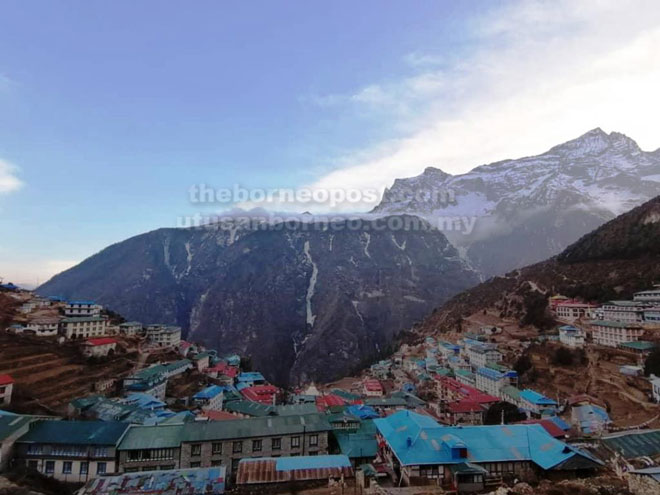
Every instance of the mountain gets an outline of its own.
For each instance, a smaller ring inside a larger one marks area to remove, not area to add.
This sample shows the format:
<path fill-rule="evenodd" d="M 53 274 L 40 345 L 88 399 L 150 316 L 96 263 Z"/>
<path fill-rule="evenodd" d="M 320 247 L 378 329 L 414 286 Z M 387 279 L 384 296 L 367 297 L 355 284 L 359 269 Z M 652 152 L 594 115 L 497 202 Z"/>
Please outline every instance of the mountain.
<path fill-rule="evenodd" d="M 48 281 L 37 290 L 42 294 L 94 299 L 130 319 L 148 323 L 159 322 L 182 325 L 191 340 L 202 342 L 222 352 L 236 352 L 252 358 L 253 364 L 277 384 L 294 384 L 312 380 L 327 381 L 347 374 L 358 365 L 383 353 L 396 334 L 423 318 L 432 308 L 479 281 L 475 272 L 468 267 L 444 235 L 419 218 L 406 215 L 359 221 L 349 219 L 337 222 L 300 221 L 261 225 L 226 224 L 210 225 L 203 228 L 162 229 L 140 235 L 111 246 Z"/>
<path fill-rule="evenodd" d="M 600 301 L 631 298 L 634 292 L 647 289 L 660 282 L 660 195 L 625 214 L 621 215 L 581 238 L 558 255 L 547 260 L 491 279 L 454 297 L 436 310 L 418 327 L 422 335 L 448 331 L 461 331 L 464 319 L 483 313 L 496 314 L 501 318 L 518 320 L 520 325 L 532 324 L 540 328 L 552 323 L 546 319 L 547 296 L 557 293 L 590 301 Z"/>
<path fill-rule="evenodd" d="M 608 134 L 597 128 L 576 139 L 554 147 L 541 155 L 514 160 L 507 160 L 480 166 L 465 174 L 452 176 L 436 168 L 427 168 L 420 176 L 396 180 L 373 212 L 393 214 L 404 213 L 421 215 L 440 227 L 462 254 L 485 278 L 540 261 L 556 254 L 583 235 L 618 215 L 660 194 L 660 150 L 645 153 L 631 138 L 616 132 Z"/>

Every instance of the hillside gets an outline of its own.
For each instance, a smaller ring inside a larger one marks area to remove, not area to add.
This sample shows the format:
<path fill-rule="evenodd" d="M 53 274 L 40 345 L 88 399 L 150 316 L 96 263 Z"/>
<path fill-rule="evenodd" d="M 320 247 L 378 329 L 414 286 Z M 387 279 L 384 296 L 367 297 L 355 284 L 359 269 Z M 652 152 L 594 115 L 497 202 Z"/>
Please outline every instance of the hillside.
<path fill-rule="evenodd" d="M 456 296 L 433 312 L 418 328 L 421 333 L 426 334 L 460 329 L 463 318 L 488 310 L 502 317 L 514 318 L 522 325 L 529 324 L 544 325 L 546 296 L 557 293 L 589 300 L 602 301 L 612 298 L 629 299 L 635 291 L 645 289 L 660 281 L 660 200 L 659 196 L 605 224 L 577 241 L 556 257 L 509 273 L 501 277 L 495 277 Z"/>

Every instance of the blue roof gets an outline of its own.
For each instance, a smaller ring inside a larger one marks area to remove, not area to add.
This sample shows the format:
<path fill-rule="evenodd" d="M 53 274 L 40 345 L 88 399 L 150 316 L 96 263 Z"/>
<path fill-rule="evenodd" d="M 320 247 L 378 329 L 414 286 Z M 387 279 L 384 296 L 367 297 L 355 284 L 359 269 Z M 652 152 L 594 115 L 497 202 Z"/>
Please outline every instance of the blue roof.
<path fill-rule="evenodd" d="M 501 373 L 493 369 L 489 368 L 482 367 L 477 369 L 477 374 L 483 376 L 492 380 L 500 380 L 506 377 L 503 373 Z"/>
<path fill-rule="evenodd" d="M 129 404 L 134 405 L 142 409 L 157 409 L 165 407 L 166 403 L 155 397 L 151 395 L 144 393 L 132 393 L 127 396 L 125 400 Z"/>
<path fill-rule="evenodd" d="M 214 385 L 207 387 L 194 395 L 193 398 L 196 399 L 209 399 L 215 397 L 223 392 L 223 388 L 217 385 Z"/>
<path fill-rule="evenodd" d="M 97 304 L 93 301 L 89 300 L 79 300 L 75 301 L 70 301 L 69 304 L 74 305 L 72 304 L 83 305 L 93 305 Z"/>
<path fill-rule="evenodd" d="M 571 427 L 568 423 L 559 417 L 557 416 L 552 416 L 547 418 L 545 418 L 551 421 L 564 431 L 568 431 L 572 428 Z"/>
<path fill-rule="evenodd" d="M 456 464 L 468 461 L 479 463 L 484 462 L 531 461 L 544 469 L 550 469 L 577 455 L 593 460 L 589 455 L 550 436 L 540 424 L 531 424 L 453 427 L 440 425 L 432 418 L 409 411 L 400 411 L 388 417 L 373 421 L 402 465 Z M 467 457 L 460 457 L 460 448 L 467 448 Z"/>
<path fill-rule="evenodd" d="M 116 445 L 128 427 L 127 423 L 96 421 L 47 421 L 36 422 L 26 434 L 21 437 L 18 441 L 22 442 L 56 444 L 101 445 Z"/>
<path fill-rule="evenodd" d="M 573 407 L 572 412 L 575 416 L 580 426 L 581 431 L 588 434 L 596 432 L 601 430 L 603 426 L 611 422 L 606 410 L 601 407 L 590 404 Z"/>
<path fill-rule="evenodd" d="M 288 471 L 300 469 L 312 469 L 333 468 L 352 467 L 348 456 L 344 455 L 319 455 L 315 456 L 307 456 L 285 457 L 276 458 L 276 471 Z"/>
<path fill-rule="evenodd" d="M 352 405 L 346 408 L 346 412 L 361 419 L 379 418 L 380 416 L 373 407 L 366 405 Z"/>
<path fill-rule="evenodd" d="M 539 405 L 557 405 L 556 401 L 553 400 L 533 390 L 529 389 L 525 389 L 520 392 L 520 398 L 532 404 Z"/>
<path fill-rule="evenodd" d="M 575 332 L 579 331 L 579 329 L 571 325 L 566 325 L 559 327 L 559 329 L 560 330 L 567 332 Z"/>
<path fill-rule="evenodd" d="M 238 375 L 237 380 L 240 382 L 248 382 L 261 381 L 265 381 L 265 379 L 261 373 L 259 372 L 243 372 Z"/>

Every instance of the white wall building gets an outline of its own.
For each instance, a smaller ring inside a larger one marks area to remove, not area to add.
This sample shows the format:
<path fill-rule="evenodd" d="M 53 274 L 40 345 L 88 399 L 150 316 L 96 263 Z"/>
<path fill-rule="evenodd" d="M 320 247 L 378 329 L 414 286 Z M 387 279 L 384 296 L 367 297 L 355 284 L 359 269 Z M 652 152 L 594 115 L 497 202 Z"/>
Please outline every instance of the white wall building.
<path fill-rule="evenodd" d="M 119 324 L 120 332 L 128 336 L 136 336 L 142 334 L 143 328 L 141 323 L 135 321 L 131 321 Z"/>
<path fill-rule="evenodd" d="M 585 335 L 582 330 L 570 325 L 566 325 L 559 328 L 559 339 L 561 343 L 571 348 L 579 348 L 584 347 L 585 343 Z"/>
<path fill-rule="evenodd" d="M 643 302 L 660 303 L 660 286 L 656 286 L 656 288 L 651 290 L 641 291 L 634 294 L 634 301 Z"/>
<path fill-rule="evenodd" d="M 592 318 L 597 307 L 598 306 L 592 304 L 574 301 L 567 301 L 556 305 L 555 312 L 558 318 L 568 322 L 572 322 L 582 318 Z"/>
<path fill-rule="evenodd" d="M 88 357 L 99 357 L 106 356 L 116 351 L 117 341 L 113 338 L 93 338 L 86 341 L 83 345 L 83 354 Z"/>
<path fill-rule="evenodd" d="M 181 341 L 181 328 L 176 326 L 170 326 L 159 324 L 153 324 L 146 327 L 146 335 L 149 341 L 162 347 L 178 347 Z"/>
<path fill-rule="evenodd" d="M 14 381 L 10 375 L 0 375 L 0 405 L 8 405 L 11 403 Z"/>
<path fill-rule="evenodd" d="M 67 303 L 64 309 L 65 315 L 68 317 L 94 316 L 98 316 L 101 314 L 102 306 L 97 304 L 92 301 L 72 301 Z"/>
<path fill-rule="evenodd" d="M 106 318 L 99 316 L 90 316 L 88 317 L 84 317 L 66 318 L 61 322 L 64 335 L 67 339 L 78 338 L 90 338 L 103 336 L 107 334 L 108 321 Z"/>
<path fill-rule="evenodd" d="M 594 343 L 610 347 L 616 347 L 625 342 L 635 342 L 643 335 L 644 331 L 642 327 L 636 324 L 616 321 L 602 320 L 594 320 L 590 322 L 592 330 L 593 339 Z"/>
<path fill-rule="evenodd" d="M 23 332 L 26 333 L 32 333 L 36 336 L 41 337 L 45 337 L 56 336 L 58 333 L 60 319 L 56 317 L 39 317 L 41 318 L 36 318 L 28 322 Z"/>
<path fill-rule="evenodd" d="M 643 321 L 643 311 L 649 307 L 648 303 L 632 301 L 608 301 L 599 307 L 599 314 L 602 315 L 602 319 L 605 320 L 635 323 L 639 323 Z"/>
<path fill-rule="evenodd" d="M 656 403 L 660 403 L 660 378 L 656 376 L 652 373 L 649 379 L 649 380 L 652 386 L 652 389 L 653 399 Z"/>

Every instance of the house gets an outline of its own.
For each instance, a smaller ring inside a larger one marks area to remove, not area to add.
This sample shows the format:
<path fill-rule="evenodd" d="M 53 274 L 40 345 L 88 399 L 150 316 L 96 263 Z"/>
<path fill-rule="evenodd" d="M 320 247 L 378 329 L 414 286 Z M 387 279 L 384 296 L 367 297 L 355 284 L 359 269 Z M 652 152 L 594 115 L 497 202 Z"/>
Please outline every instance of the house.
<path fill-rule="evenodd" d="M 638 340 L 643 335 L 644 331 L 642 327 L 638 324 L 607 320 L 592 320 L 590 323 L 594 343 L 605 346 L 612 347 L 616 347 L 625 342 L 633 342 Z"/>
<path fill-rule="evenodd" d="M 88 339 L 83 345 L 83 354 L 88 357 L 101 357 L 116 353 L 117 341 L 115 338 L 102 337 L 100 338 L 96 338 Z"/>
<path fill-rule="evenodd" d="M 483 424 L 485 414 L 487 409 L 479 403 L 464 398 L 463 400 L 451 402 L 444 406 L 444 412 L 442 414 L 449 424 L 455 425 L 460 424 L 479 425 Z"/>
<path fill-rule="evenodd" d="M 14 381 L 11 376 L 7 374 L 2 374 L 4 375 L 0 375 L 0 405 L 8 405 L 11 403 Z"/>
<path fill-rule="evenodd" d="M 125 473 L 120 475 L 97 478 L 90 481 L 78 491 L 76 495 L 114 495 L 130 493 L 132 495 L 178 495 L 185 494 L 200 495 L 208 493 L 220 495 L 224 493 L 226 481 L 226 470 L 224 466 L 215 466 L 217 467 L 175 470 L 163 470 L 134 473 Z"/>
<path fill-rule="evenodd" d="M 132 321 L 120 323 L 119 327 L 120 333 L 121 333 L 127 336 L 137 336 L 142 334 L 143 328 L 141 322 Z"/>
<path fill-rule="evenodd" d="M 91 478 L 116 472 L 116 448 L 129 427 L 126 423 L 117 422 L 87 421 L 38 421 L 33 424 L 30 429 L 15 442 L 15 451 L 18 464 L 36 470 L 45 475 L 65 482 L 76 483 L 86 482 Z"/>
<path fill-rule="evenodd" d="M 432 480 L 443 488 L 461 493 L 483 491 L 487 484 L 500 482 L 506 473 L 523 481 L 551 471 L 592 471 L 602 464 L 587 453 L 553 438 L 538 424 L 482 426 L 442 426 L 430 417 L 408 411 L 400 411 L 388 417 L 374 420 L 377 428 L 381 456 L 389 466 L 390 473 L 400 473 L 400 480 L 393 480 L 404 485 L 426 484 Z"/>
<path fill-rule="evenodd" d="M 654 328 L 660 325 L 660 306 L 655 306 L 645 309 L 643 312 L 643 321 L 645 325 Z M 659 302 L 655 304 L 660 304 Z"/>
<path fill-rule="evenodd" d="M 585 334 L 581 330 L 574 326 L 570 325 L 566 325 L 559 327 L 559 339 L 561 343 L 571 348 L 580 348 L 584 347 L 585 341 Z"/>
<path fill-rule="evenodd" d="M 379 380 L 373 379 L 366 379 L 363 383 L 363 394 L 368 397 L 382 397 L 384 394 L 384 390 L 382 385 Z"/>
<path fill-rule="evenodd" d="M 440 401 L 447 403 L 458 401 L 465 399 L 478 403 L 487 407 L 491 404 L 498 402 L 500 399 L 496 396 L 491 395 L 483 392 L 474 387 L 467 386 L 452 378 L 448 377 L 437 377 L 437 393 Z"/>
<path fill-rule="evenodd" d="M 199 372 L 204 372 L 210 365 L 211 354 L 207 352 L 202 352 L 194 355 L 191 359 L 194 365 Z"/>
<path fill-rule="evenodd" d="M 280 391 L 278 388 L 272 385 L 255 385 L 250 387 L 245 387 L 240 390 L 240 393 L 248 400 L 264 404 L 275 404 L 277 395 Z"/>
<path fill-rule="evenodd" d="M 575 300 L 567 300 L 557 304 L 554 309 L 558 318 L 565 321 L 572 322 L 582 318 L 592 318 L 597 307 L 597 305 L 582 302 Z"/>
<path fill-rule="evenodd" d="M 659 403 L 660 403 L 660 378 L 653 374 L 651 374 L 649 378 L 649 381 L 652 387 L 652 394 L 654 402 Z"/>
<path fill-rule="evenodd" d="M 63 333 L 67 339 L 84 339 L 103 336 L 107 334 L 108 320 L 107 318 L 100 316 L 85 316 L 81 317 L 69 317 L 62 320 L 61 322 Z"/>
<path fill-rule="evenodd" d="M 465 385 L 473 387 L 476 385 L 476 379 L 475 374 L 468 370 L 459 369 L 455 371 L 455 376 L 456 380 Z"/>
<path fill-rule="evenodd" d="M 266 380 L 260 372 L 242 372 L 237 376 L 237 380 L 238 384 L 249 387 L 257 385 L 262 385 L 266 384 Z"/>
<path fill-rule="evenodd" d="M 365 420 L 361 420 L 357 428 L 345 429 L 334 429 L 333 434 L 338 444 L 341 454 L 346 455 L 350 460 L 352 465 L 356 467 L 366 463 L 372 463 L 378 453 L 378 444 L 376 438 L 376 426 L 370 418 Z"/>
<path fill-rule="evenodd" d="M 45 316 L 41 317 L 35 317 L 28 322 L 25 328 L 21 333 L 28 334 L 32 334 L 38 337 L 46 337 L 57 336 L 59 328 L 60 318 L 58 317 L 50 317 Z"/>
<path fill-rule="evenodd" d="M 167 347 L 178 348 L 181 341 L 181 328 L 177 326 L 171 326 L 160 324 L 154 324 L 146 326 L 146 336 L 149 341 L 154 344 L 161 347 Z"/>
<path fill-rule="evenodd" d="M 260 457 L 248 459 L 240 459 L 236 479 L 236 485 L 265 485 L 281 483 L 294 484 L 298 482 L 304 482 L 318 480 L 326 481 L 330 478 L 338 480 L 343 480 L 354 476 L 353 468 L 348 457 L 344 455 L 322 455 L 320 456 L 275 457 Z"/>
<path fill-rule="evenodd" d="M 391 396 L 389 397 L 374 397 L 368 398 L 364 401 L 366 406 L 372 407 L 377 411 L 391 411 L 405 409 L 407 405 L 407 401 L 402 397 L 395 397 Z"/>
<path fill-rule="evenodd" d="M 70 317 L 81 317 L 100 316 L 102 308 L 102 306 L 97 304 L 93 301 L 71 301 L 65 305 L 64 310 L 65 316 Z"/>
<path fill-rule="evenodd" d="M 170 469 L 225 466 L 233 478 L 236 474 L 240 459 L 261 456 L 322 455 L 328 453 L 328 436 L 331 428 L 325 416 L 320 414 L 286 416 L 270 416 L 229 421 L 207 421 L 161 426 L 132 426 L 118 447 L 119 468 L 121 472 L 133 472 L 154 469 L 162 469 L 165 465 Z"/>
<path fill-rule="evenodd" d="M 224 362 L 220 362 L 206 369 L 205 368 L 204 373 L 213 378 L 215 378 L 221 381 L 227 385 L 232 385 L 234 382 L 234 380 L 238 374 L 238 368 L 231 366 Z"/>
<path fill-rule="evenodd" d="M 501 395 L 501 391 L 504 386 L 517 382 L 518 376 L 514 370 L 501 371 L 488 367 L 477 368 L 475 378 L 476 388 L 485 393 L 498 397 Z"/>
<path fill-rule="evenodd" d="M 225 358 L 222 359 L 226 362 L 231 366 L 240 367 L 241 362 L 241 358 L 237 354 L 234 354 L 223 357 Z"/>
<path fill-rule="evenodd" d="M 13 455 L 14 444 L 16 440 L 28 431 L 31 423 L 39 418 L 35 416 L 26 416 L 11 414 L 4 414 L 0 416 L 0 473 L 5 471 L 8 468 Z"/>
<path fill-rule="evenodd" d="M 527 410 L 534 414 L 540 415 L 545 412 L 549 412 L 553 414 L 556 412 L 558 406 L 557 402 L 531 389 L 525 389 L 520 392 L 520 399 L 522 403 L 522 408 Z"/>
<path fill-rule="evenodd" d="M 464 351 L 466 359 L 467 359 L 473 369 L 485 367 L 491 363 L 499 363 L 502 359 L 502 354 L 497 349 L 496 345 L 475 341 L 468 339 L 464 339 L 465 345 Z"/>
<path fill-rule="evenodd" d="M 596 434 L 601 433 L 607 429 L 611 422 L 605 408 L 592 404 L 585 404 L 571 407 L 571 423 L 583 434 Z"/>
<path fill-rule="evenodd" d="M 637 340 L 639 341 L 628 342 L 624 342 L 619 344 L 619 348 L 637 354 L 641 358 L 643 358 L 649 354 L 655 349 L 656 345 L 655 343 L 648 341 Z"/>
<path fill-rule="evenodd" d="M 205 410 L 209 409 L 212 410 L 221 410 L 223 401 L 223 388 L 217 385 L 212 385 L 205 388 L 192 397 L 193 404 Z"/>
<path fill-rule="evenodd" d="M 599 309 L 599 313 L 604 320 L 610 320 L 631 323 L 641 323 L 643 320 L 643 311 L 651 305 L 645 302 L 620 300 L 615 300 L 613 301 L 609 301 L 601 305 Z"/>
<path fill-rule="evenodd" d="M 633 300 L 636 302 L 641 302 L 660 303 L 660 286 L 656 285 L 654 289 L 637 292 L 634 295 Z"/>
<path fill-rule="evenodd" d="M 256 417 L 273 416 L 277 414 L 273 405 L 268 405 L 257 402 L 246 400 L 234 400 L 228 401 L 226 400 L 223 405 L 224 410 L 241 418 Z"/>
<path fill-rule="evenodd" d="M 193 364 L 190 360 L 186 359 L 171 362 L 163 365 L 163 373 L 166 378 L 170 378 L 181 374 L 193 368 Z"/>
<path fill-rule="evenodd" d="M 148 394 L 163 400 L 165 397 L 167 381 L 167 368 L 162 365 L 155 365 L 148 368 L 143 369 L 132 375 L 124 379 L 123 384 L 123 389 L 127 394 L 139 392 Z"/>

